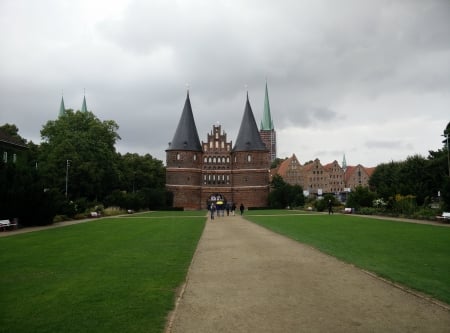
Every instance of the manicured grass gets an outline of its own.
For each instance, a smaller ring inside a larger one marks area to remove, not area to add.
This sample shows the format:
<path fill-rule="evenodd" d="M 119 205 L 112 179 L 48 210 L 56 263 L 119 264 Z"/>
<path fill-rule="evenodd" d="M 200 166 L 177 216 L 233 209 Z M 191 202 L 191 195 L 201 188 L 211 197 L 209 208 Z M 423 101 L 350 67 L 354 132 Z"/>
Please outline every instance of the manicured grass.
<path fill-rule="evenodd" d="M 260 216 L 256 211 L 246 214 L 246 218 L 279 233 L 312 246 L 328 254 L 389 279 L 430 295 L 445 302 L 450 304 L 450 228 L 435 226 L 389 221 L 353 216 L 341 215 L 296 215 L 284 214 L 280 216 Z"/>
<path fill-rule="evenodd" d="M 120 218 L 111 218 L 59 228 L 0 238 L 0 332 L 163 332 L 167 315 L 174 305 L 175 292 L 184 280 L 192 257 L 206 221 L 205 216 L 184 218 L 171 212 L 159 213 L 160 218 L 138 218 L 138 214 Z"/>

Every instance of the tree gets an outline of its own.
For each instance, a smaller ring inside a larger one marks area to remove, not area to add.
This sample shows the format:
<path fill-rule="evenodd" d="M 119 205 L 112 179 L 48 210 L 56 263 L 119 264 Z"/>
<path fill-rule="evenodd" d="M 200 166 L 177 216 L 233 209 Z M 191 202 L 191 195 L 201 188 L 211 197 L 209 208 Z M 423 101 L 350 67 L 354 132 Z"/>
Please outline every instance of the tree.
<path fill-rule="evenodd" d="M 304 200 L 303 189 L 298 185 L 291 185 L 285 182 L 280 175 L 276 175 L 272 178 L 271 185 L 271 191 L 269 194 L 269 206 L 273 208 L 283 208 L 297 206 L 301 206 L 304 204 Z"/>
<path fill-rule="evenodd" d="M 362 207 L 371 207 L 373 206 L 373 202 L 376 198 L 376 194 L 375 193 L 370 191 L 368 187 L 357 186 L 353 191 L 349 193 L 346 204 L 347 207 L 351 207 L 356 209 L 360 209 Z"/>
<path fill-rule="evenodd" d="M 57 193 L 46 190 L 42 183 L 42 179 L 37 171 L 35 163 L 38 147 L 32 141 L 28 142 L 19 135 L 19 130 L 15 124 L 4 124 L 0 129 L 17 142 L 29 148 L 18 151 L 19 157 L 15 163 L 5 163 L 1 159 L 0 164 L 0 219 L 9 219 L 18 218 L 18 221 L 21 226 L 32 225 L 40 225 L 49 224 L 53 222 L 59 200 Z"/>
<path fill-rule="evenodd" d="M 165 188 L 165 169 L 163 163 L 149 154 L 143 155 L 128 153 L 124 155 L 119 155 L 119 164 L 118 166 L 120 179 L 119 180 L 119 188 L 128 192 L 135 192 L 140 189 L 161 188 Z"/>
<path fill-rule="evenodd" d="M 101 121 L 91 112 L 85 112 L 66 110 L 65 114 L 56 120 L 47 122 L 41 131 L 42 142 L 39 157 L 39 167 L 47 187 L 56 189 L 62 193 L 65 189 L 66 179 L 69 179 L 69 198 L 75 198 L 85 197 L 90 200 L 100 200 L 116 186 L 118 178 L 118 156 L 115 150 L 115 142 L 121 138 L 117 135 L 118 125 L 112 120 Z"/>
<path fill-rule="evenodd" d="M 24 144 L 26 144 L 27 141 L 18 134 L 19 130 L 17 126 L 14 124 L 5 123 L 4 125 L 0 126 L 0 130 L 1 130 L 12 138 L 15 139 Z"/>

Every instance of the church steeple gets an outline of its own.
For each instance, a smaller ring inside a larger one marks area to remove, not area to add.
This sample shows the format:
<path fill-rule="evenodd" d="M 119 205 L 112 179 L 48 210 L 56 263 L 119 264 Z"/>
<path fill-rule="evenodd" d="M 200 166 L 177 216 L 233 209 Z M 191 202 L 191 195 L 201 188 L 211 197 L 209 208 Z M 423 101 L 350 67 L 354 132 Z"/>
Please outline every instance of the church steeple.
<path fill-rule="evenodd" d="M 277 152 L 276 133 L 274 127 L 273 121 L 271 116 L 270 105 L 269 101 L 267 80 L 266 79 L 265 91 L 265 95 L 263 117 L 261 123 L 260 132 L 261 138 L 266 146 L 270 153 L 270 158 L 272 162 L 276 159 Z"/>
<path fill-rule="evenodd" d="M 266 79 L 265 92 L 264 109 L 263 116 L 260 129 L 263 130 L 273 130 L 274 128 L 273 122 L 271 116 L 269 99 L 268 92 L 267 80 Z"/>
<path fill-rule="evenodd" d="M 59 110 L 59 114 L 58 116 L 60 117 L 64 115 L 65 115 L 65 106 L 63 96 L 62 96 Z"/>
<path fill-rule="evenodd" d="M 345 154 L 343 155 L 342 168 L 344 171 L 345 172 L 347 168 L 347 164 Z"/>
<path fill-rule="evenodd" d="M 86 99 L 84 94 L 83 101 L 81 111 L 82 112 L 88 112 L 86 104 Z"/>
<path fill-rule="evenodd" d="M 233 151 L 242 151 L 263 150 L 267 150 L 265 145 L 261 139 L 256 123 L 253 112 L 250 105 L 247 91 L 247 98 L 244 112 L 240 127 L 236 141 Z"/>
<path fill-rule="evenodd" d="M 174 150 L 183 150 L 198 151 L 202 151 L 202 149 L 199 138 L 193 114 L 188 89 L 186 99 L 182 114 L 180 119 L 176 130 L 171 143 L 169 143 L 169 148 L 165 151 Z"/>

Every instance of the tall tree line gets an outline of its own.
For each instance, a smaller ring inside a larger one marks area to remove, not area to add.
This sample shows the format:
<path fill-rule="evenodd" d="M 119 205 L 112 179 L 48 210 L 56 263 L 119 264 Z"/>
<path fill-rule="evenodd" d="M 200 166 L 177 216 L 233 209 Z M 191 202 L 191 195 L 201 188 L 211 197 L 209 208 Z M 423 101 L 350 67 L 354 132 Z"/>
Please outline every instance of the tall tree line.
<path fill-rule="evenodd" d="M 450 210 L 450 179 L 448 142 L 446 138 L 443 142 L 443 147 L 436 151 L 430 151 L 427 158 L 417 155 L 408 157 L 405 161 L 384 163 L 377 166 L 369 181 L 370 189 L 375 192 L 379 197 L 383 198 L 387 201 L 393 198 L 397 195 L 408 196 L 414 196 L 417 206 L 426 206 L 432 201 L 439 200 L 444 210 Z M 448 123 L 443 136 L 446 137 L 450 134 L 450 123 Z"/>
<path fill-rule="evenodd" d="M 0 207 L 0 219 L 22 216 L 22 224 L 48 224 L 55 214 L 75 215 L 94 205 L 107 204 L 129 209 L 160 208 L 170 204 L 170 196 L 165 190 L 165 170 L 163 162 L 147 154 L 143 156 L 135 153 L 119 154 L 114 147 L 120 138 L 117 123 L 112 120 L 102 121 L 91 112 L 67 111 L 57 119 L 49 121 L 43 125 L 41 132 L 42 141 L 39 145 L 20 137 L 18 128 L 14 125 L 6 124 L 0 127 L 7 134 L 19 139 L 28 146 L 28 150 L 23 152 L 24 158 L 20 158 L 20 163 L 0 163 L 0 186 L 2 203 Z M 37 210 L 43 210 L 46 206 L 49 213 L 38 216 Z M 30 215 L 25 220 L 24 215 Z"/>

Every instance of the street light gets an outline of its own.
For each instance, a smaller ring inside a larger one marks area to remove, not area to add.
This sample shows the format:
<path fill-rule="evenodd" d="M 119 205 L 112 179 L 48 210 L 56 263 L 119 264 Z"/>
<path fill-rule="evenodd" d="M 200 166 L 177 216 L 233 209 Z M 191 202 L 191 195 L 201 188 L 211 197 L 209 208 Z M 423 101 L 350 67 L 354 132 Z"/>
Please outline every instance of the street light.
<path fill-rule="evenodd" d="M 66 160 L 66 179 L 65 192 L 65 196 L 67 200 L 68 194 L 68 173 L 71 160 Z"/>
<path fill-rule="evenodd" d="M 446 139 L 447 140 L 442 142 L 446 142 L 447 150 L 448 166 L 449 176 L 450 178 L 450 163 L 449 142 L 449 133 L 444 131 L 444 134 L 440 136 L 444 136 Z"/>

